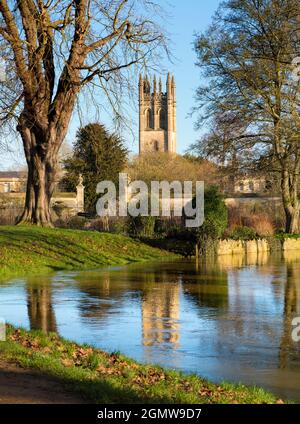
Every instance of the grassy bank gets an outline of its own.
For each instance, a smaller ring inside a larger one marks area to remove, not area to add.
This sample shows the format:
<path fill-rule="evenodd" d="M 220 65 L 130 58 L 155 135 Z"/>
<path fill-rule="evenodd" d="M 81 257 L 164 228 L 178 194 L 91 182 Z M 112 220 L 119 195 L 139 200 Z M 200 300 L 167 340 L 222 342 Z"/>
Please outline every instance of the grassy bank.
<path fill-rule="evenodd" d="M 300 234 L 296 234 L 282 233 L 278 233 L 280 234 L 276 234 L 275 237 L 277 239 L 283 240 L 288 239 L 300 239 Z"/>
<path fill-rule="evenodd" d="M 96 269 L 102 266 L 127 264 L 133 262 L 137 262 L 166 259 L 170 259 L 176 255 L 151 247 L 127 237 L 119 235 L 75 230 L 58 229 L 49 229 L 27 226 L 20 227 L 10 226 L 0 226 L 0 279 L 8 278 L 14 276 L 28 274 L 39 274 L 62 269 L 70 270 L 89 269 Z"/>
<path fill-rule="evenodd" d="M 0 342 L 0 359 L 12 362 L 25 368 L 38 370 L 40 375 L 58 379 L 67 389 L 79 394 L 85 400 L 100 403 L 190 403 L 196 404 L 203 403 L 283 403 L 272 395 L 259 388 L 248 388 L 242 385 L 223 384 L 219 385 L 210 383 L 196 376 L 189 376 L 170 370 L 166 370 L 156 366 L 142 365 L 126 357 L 116 353 L 110 354 L 84 345 L 82 346 L 65 340 L 53 333 L 47 335 L 38 331 L 27 331 L 8 326 L 6 342 Z"/>

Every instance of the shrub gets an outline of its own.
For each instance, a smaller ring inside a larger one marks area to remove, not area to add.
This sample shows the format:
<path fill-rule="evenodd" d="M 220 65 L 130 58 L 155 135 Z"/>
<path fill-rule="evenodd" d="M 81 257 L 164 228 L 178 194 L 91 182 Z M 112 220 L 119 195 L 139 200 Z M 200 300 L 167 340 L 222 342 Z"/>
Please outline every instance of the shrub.
<path fill-rule="evenodd" d="M 272 221 L 270 217 L 265 214 L 257 214 L 249 217 L 244 220 L 245 224 L 249 227 L 256 231 L 257 234 L 261 237 L 271 236 L 275 234 L 275 228 Z"/>
<path fill-rule="evenodd" d="M 155 223 L 155 232 L 156 236 L 162 237 L 173 238 L 172 234 L 177 232 L 184 227 L 183 226 L 183 225 L 181 217 L 176 217 L 172 216 L 174 217 L 162 217 L 156 218 Z"/>
<path fill-rule="evenodd" d="M 144 217 L 142 216 L 138 216 L 136 217 L 130 217 L 128 223 L 128 231 L 129 235 L 133 236 L 142 237 L 149 237 L 149 238 L 153 237 L 155 228 L 155 218 L 151 216 Z"/>
<path fill-rule="evenodd" d="M 212 186 L 205 191 L 204 201 L 205 213 L 205 218 L 203 226 L 201 228 L 203 232 L 205 232 L 215 238 L 220 238 L 224 232 L 228 224 L 228 210 L 225 203 L 222 195 L 219 191 L 217 187 Z"/>
<path fill-rule="evenodd" d="M 84 228 L 87 230 L 91 231 L 106 232 L 110 232 L 111 228 L 111 218 L 109 217 L 99 217 L 97 218 L 91 219 L 87 221 Z"/>
<path fill-rule="evenodd" d="M 71 229 L 77 230 L 81 230 L 85 229 L 86 223 L 87 223 L 87 219 L 83 217 L 78 216 L 74 216 L 65 221 L 65 227 Z"/>
<path fill-rule="evenodd" d="M 282 231 L 277 234 L 276 233 L 276 238 L 279 239 L 284 239 L 288 238 L 299 239 L 300 237 L 300 233 L 298 234 L 294 234 L 286 233 L 283 231 Z"/>
<path fill-rule="evenodd" d="M 243 211 L 241 207 L 240 207 L 233 206 L 229 208 L 228 213 L 228 222 L 229 228 L 233 228 L 237 226 L 242 226 L 243 216 Z"/>
<path fill-rule="evenodd" d="M 121 234 L 126 235 L 128 234 L 128 219 L 126 218 L 119 217 L 116 219 L 112 220 L 111 224 L 110 225 L 110 232 L 117 234 Z"/>
<path fill-rule="evenodd" d="M 194 236 L 193 235 L 193 229 L 185 228 L 181 227 L 183 226 L 175 225 L 177 226 L 170 227 L 166 234 L 166 238 L 171 239 L 175 239 L 185 241 L 191 240 Z"/>
<path fill-rule="evenodd" d="M 236 240 L 253 240 L 258 238 L 258 235 L 256 231 L 252 228 L 245 226 L 237 226 L 228 234 L 229 238 Z"/>
<path fill-rule="evenodd" d="M 217 187 L 212 186 L 205 190 L 204 199 L 205 219 L 203 225 L 199 228 L 194 228 L 191 232 L 194 238 L 195 243 L 197 243 L 199 247 L 199 251 L 203 254 L 215 253 L 217 245 L 217 241 L 223 234 L 228 224 L 228 211 L 222 195 Z M 195 199 L 193 199 L 193 205 L 195 208 Z"/>
<path fill-rule="evenodd" d="M 233 229 L 237 226 L 247 226 L 255 229 L 261 237 L 267 236 L 271 236 L 285 227 L 285 219 L 284 212 L 281 202 L 270 200 L 268 201 L 262 201 L 253 203 L 252 201 L 246 202 L 239 202 L 237 206 L 231 206 L 229 209 L 229 230 Z"/>

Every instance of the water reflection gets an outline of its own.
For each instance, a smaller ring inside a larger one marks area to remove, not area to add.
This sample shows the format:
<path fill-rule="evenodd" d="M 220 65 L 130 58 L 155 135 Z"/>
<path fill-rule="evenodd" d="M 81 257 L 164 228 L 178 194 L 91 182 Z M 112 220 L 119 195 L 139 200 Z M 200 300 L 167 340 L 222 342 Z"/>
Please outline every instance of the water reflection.
<path fill-rule="evenodd" d="M 117 304 L 118 309 L 121 305 L 122 295 L 127 291 L 128 287 L 115 287 L 112 283 L 111 273 L 105 272 L 102 274 L 80 275 L 77 279 L 77 286 L 83 296 L 80 297 L 79 306 L 81 317 L 85 320 L 99 321 L 99 322 L 103 321 L 106 317 L 111 316 Z"/>
<path fill-rule="evenodd" d="M 295 316 L 300 316 L 299 304 L 300 286 L 300 266 L 299 262 L 295 262 L 288 260 L 286 267 L 286 282 L 284 292 L 283 326 L 282 336 L 279 351 L 279 366 L 282 370 L 287 367 L 289 362 L 295 354 L 293 347 L 296 344 L 292 343 L 291 335 L 292 321 Z"/>
<path fill-rule="evenodd" d="M 185 285 L 185 295 L 190 297 L 191 301 L 193 299 L 200 308 L 206 307 L 207 308 L 212 308 L 221 310 L 228 305 L 228 274 L 222 262 L 216 261 L 211 260 L 199 261 L 195 269 L 191 269 L 189 275 L 183 275 L 183 282 Z"/>
<path fill-rule="evenodd" d="M 137 274 L 130 269 L 125 268 L 120 272 L 116 271 L 115 273 L 105 272 L 101 274 L 97 273 L 88 273 L 80 275 L 76 279 L 80 292 L 88 296 L 81 297 L 79 306 L 82 319 L 89 318 L 94 324 L 97 320 L 99 323 L 104 322 L 106 318 L 113 317 L 128 299 L 139 304 L 141 315 L 141 323 L 143 343 L 146 346 L 151 346 L 162 343 L 172 343 L 177 344 L 179 340 L 179 309 L 181 281 L 180 277 L 176 276 L 171 280 L 169 273 L 158 269 L 145 273 L 140 273 L 137 269 Z"/>
<path fill-rule="evenodd" d="M 59 273 L 52 277 L 23 279 L 0 284 L 0 315 L 15 324 L 50 331 L 56 331 L 65 337 L 92 344 L 111 351 L 119 350 L 141 361 L 153 362 L 191 372 L 196 372 L 205 377 L 218 381 L 223 379 L 261 385 L 276 392 L 281 396 L 300 400 L 300 345 L 291 340 L 291 321 L 295 315 L 300 315 L 300 252 L 280 255 L 221 256 L 217 261 L 164 263 L 160 264 L 135 265 L 118 269 L 107 269 L 100 272 Z"/>
<path fill-rule="evenodd" d="M 180 281 L 176 282 L 159 284 L 158 288 L 150 287 L 144 291 L 142 298 L 142 326 L 143 344 L 146 346 L 152 346 L 156 344 L 167 343 L 178 345 L 180 334 L 180 327 L 179 323 L 180 313 L 180 294 L 181 286 Z"/>
<path fill-rule="evenodd" d="M 30 325 L 30 329 L 40 329 L 45 332 L 56 332 L 57 328 L 54 309 L 52 302 L 52 293 L 51 280 L 45 277 L 41 282 L 34 279 L 28 279 L 27 284 L 27 296 L 28 314 Z"/>

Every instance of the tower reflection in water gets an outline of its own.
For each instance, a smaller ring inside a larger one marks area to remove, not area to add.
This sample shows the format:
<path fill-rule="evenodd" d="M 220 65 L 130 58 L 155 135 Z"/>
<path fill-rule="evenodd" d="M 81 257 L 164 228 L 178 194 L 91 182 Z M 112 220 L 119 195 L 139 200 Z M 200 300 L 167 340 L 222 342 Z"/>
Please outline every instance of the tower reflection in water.
<path fill-rule="evenodd" d="M 179 322 L 180 314 L 180 296 L 181 286 L 179 282 L 175 282 L 171 283 L 161 283 L 150 291 L 143 294 L 142 301 L 142 324 L 143 344 L 146 346 L 151 346 L 162 343 L 177 344 L 179 343 L 180 333 L 180 326 Z"/>
<path fill-rule="evenodd" d="M 146 273 L 139 273 L 138 269 L 133 268 L 124 268 L 121 272 L 105 272 L 101 275 L 93 275 L 92 273 L 81 282 L 81 278 L 78 279 L 78 285 L 81 291 L 90 296 L 84 299 L 84 307 L 81 308 L 81 315 L 86 318 L 102 321 L 113 315 L 113 312 L 119 309 L 131 299 L 132 304 L 139 305 L 141 312 L 141 334 L 144 346 L 153 346 L 163 343 L 178 344 L 180 336 L 179 318 L 180 312 L 180 299 L 181 283 L 180 279 L 160 270 L 150 268 Z"/>
<path fill-rule="evenodd" d="M 285 259 L 272 255 L 224 256 L 215 261 L 199 263 L 180 263 L 134 266 L 117 270 L 76 274 L 62 284 L 53 277 L 29 278 L 26 285 L 27 309 L 31 329 L 41 329 L 46 332 L 62 331 L 62 324 L 77 328 L 81 334 L 97 335 L 100 347 L 108 339 L 107 347 L 112 349 L 119 345 L 125 349 L 129 346 L 128 354 L 137 351 L 141 358 L 149 362 L 157 362 L 161 359 L 165 363 L 166 358 L 175 366 L 185 358 L 182 352 L 193 352 L 192 358 L 197 358 L 197 354 L 208 357 L 224 358 L 231 360 L 234 356 L 242 371 L 247 366 L 260 360 L 256 353 L 259 346 L 265 369 L 292 369 L 300 366 L 299 348 L 291 339 L 292 318 L 300 314 L 300 267 L 299 254 L 285 252 Z M 79 321 L 73 322 L 62 312 L 61 303 L 74 307 Z"/>

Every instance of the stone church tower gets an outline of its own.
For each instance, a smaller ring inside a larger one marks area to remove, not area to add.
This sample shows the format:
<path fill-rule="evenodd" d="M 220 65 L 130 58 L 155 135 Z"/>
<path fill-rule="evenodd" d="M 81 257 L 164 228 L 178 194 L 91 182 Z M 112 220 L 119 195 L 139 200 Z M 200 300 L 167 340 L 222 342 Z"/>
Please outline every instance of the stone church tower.
<path fill-rule="evenodd" d="M 140 75 L 139 88 L 139 152 L 141 154 L 153 151 L 176 153 L 176 87 L 174 77 L 168 74 L 166 88 L 166 92 L 162 92 L 162 85 L 161 78 L 157 84 L 156 76 L 149 81 L 148 77 L 144 78 Z"/>

